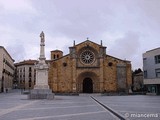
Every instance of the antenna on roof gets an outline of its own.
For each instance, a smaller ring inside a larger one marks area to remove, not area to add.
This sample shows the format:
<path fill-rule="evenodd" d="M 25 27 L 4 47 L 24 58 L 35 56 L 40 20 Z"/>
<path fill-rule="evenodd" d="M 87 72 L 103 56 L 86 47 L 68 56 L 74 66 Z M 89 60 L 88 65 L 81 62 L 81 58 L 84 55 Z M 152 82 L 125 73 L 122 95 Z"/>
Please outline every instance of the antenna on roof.
<path fill-rule="evenodd" d="M 75 39 L 73 42 L 73 46 L 75 46 Z"/>

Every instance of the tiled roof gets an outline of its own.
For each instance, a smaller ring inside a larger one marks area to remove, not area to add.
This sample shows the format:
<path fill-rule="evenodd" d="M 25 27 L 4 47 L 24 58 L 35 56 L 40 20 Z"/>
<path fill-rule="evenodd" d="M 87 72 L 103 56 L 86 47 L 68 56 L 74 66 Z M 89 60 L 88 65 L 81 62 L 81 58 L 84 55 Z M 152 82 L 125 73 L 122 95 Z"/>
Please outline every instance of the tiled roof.
<path fill-rule="evenodd" d="M 15 66 L 28 65 L 33 65 L 39 61 L 36 60 L 25 60 L 18 63 L 15 63 Z"/>

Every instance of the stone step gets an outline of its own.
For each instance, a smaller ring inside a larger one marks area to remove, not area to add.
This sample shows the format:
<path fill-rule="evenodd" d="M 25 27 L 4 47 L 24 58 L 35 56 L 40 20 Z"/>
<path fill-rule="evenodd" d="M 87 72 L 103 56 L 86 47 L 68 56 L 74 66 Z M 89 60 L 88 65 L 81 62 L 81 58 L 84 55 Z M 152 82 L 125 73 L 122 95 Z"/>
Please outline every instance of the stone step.
<path fill-rule="evenodd" d="M 80 93 L 79 96 L 101 96 L 101 93 Z"/>

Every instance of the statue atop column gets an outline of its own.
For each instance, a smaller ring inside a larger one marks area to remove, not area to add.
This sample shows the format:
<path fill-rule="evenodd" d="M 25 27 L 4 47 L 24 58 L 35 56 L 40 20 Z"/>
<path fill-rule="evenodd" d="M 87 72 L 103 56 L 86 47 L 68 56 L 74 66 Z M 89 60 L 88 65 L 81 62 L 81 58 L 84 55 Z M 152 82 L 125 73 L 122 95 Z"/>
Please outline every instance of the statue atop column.
<path fill-rule="evenodd" d="M 41 39 L 41 43 L 44 43 L 45 41 L 45 36 L 43 32 L 43 30 L 40 35 Z"/>

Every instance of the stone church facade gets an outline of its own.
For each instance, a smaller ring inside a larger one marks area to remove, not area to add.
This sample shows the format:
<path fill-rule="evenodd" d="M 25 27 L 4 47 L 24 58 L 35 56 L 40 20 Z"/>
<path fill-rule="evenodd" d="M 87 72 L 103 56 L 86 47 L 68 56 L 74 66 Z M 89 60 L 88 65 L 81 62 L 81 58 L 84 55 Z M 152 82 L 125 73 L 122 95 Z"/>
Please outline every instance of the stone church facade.
<path fill-rule="evenodd" d="M 102 45 L 102 41 L 100 45 L 89 40 L 87 40 L 75 46 L 75 42 L 72 47 L 69 47 L 70 53 L 66 55 L 63 56 L 63 52 L 59 50 L 57 50 L 51 51 L 51 57 L 49 73 L 49 85 L 53 92 L 58 93 L 89 93 L 110 92 L 128 92 L 131 86 L 132 79 L 131 78 L 131 62 L 129 61 L 119 59 L 106 54 L 106 47 Z"/>

